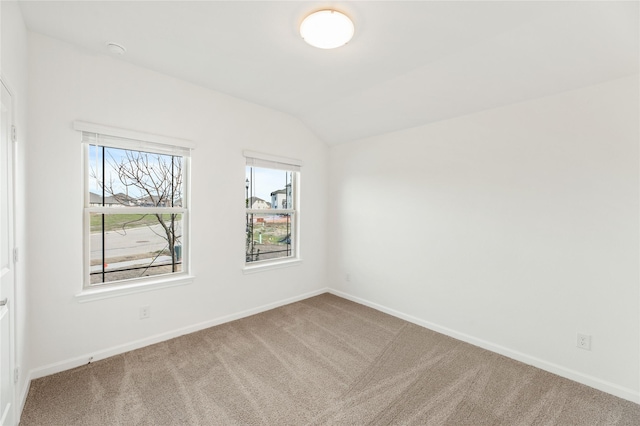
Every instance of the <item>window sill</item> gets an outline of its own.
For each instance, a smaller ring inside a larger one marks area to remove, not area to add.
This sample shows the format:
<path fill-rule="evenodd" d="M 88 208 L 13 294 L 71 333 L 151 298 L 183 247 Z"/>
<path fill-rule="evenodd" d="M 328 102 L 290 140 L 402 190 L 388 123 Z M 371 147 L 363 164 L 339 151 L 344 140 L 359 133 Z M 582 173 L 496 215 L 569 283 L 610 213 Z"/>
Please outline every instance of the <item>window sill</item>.
<path fill-rule="evenodd" d="M 88 302 L 138 293 L 171 287 L 190 284 L 194 281 L 194 277 L 189 275 L 182 275 L 184 276 L 158 279 L 136 283 L 83 289 L 81 292 L 75 295 L 76 300 L 80 303 Z"/>
<path fill-rule="evenodd" d="M 269 270 L 285 268 L 302 265 L 302 259 L 289 259 L 287 260 L 267 263 L 255 265 L 253 264 L 250 266 L 246 266 L 242 269 L 244 274 L 250 274 Z"/>

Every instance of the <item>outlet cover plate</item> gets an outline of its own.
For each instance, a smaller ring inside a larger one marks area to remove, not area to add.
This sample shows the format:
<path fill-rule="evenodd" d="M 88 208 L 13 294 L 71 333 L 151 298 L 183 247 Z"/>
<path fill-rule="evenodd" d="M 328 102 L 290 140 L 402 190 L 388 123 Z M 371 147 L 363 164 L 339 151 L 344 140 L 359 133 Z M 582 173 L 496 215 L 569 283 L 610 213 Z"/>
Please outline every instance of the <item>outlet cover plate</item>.
<path fill-rule="evenodd" d="M 150 306 L 142 306 L 144 307 L 140 307 L 139 314 L 139 319 L 148 319 L 150 316 Z"/>
<path fill-rule="evenodd" d="M 587 350 L 591 350 L 591 336 L 586 334 L 578 333 L 577 336 L 577 347 L 583 349 Z"/>

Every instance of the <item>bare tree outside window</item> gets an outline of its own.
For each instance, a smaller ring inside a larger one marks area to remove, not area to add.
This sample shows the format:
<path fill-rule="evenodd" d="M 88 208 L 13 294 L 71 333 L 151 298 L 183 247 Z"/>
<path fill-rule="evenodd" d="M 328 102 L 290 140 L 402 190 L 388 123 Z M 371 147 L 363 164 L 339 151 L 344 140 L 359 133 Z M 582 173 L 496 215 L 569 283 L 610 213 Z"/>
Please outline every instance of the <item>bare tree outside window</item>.
<path fill-rule="evenodd" d="M 91 180 L 90 189 L 98 193 L 90 196 L 97 195 L 97 205 L 115 207 L 107 213 L 91 219 L 93 232 L 94 221 L 99 220 L 103 223 L 94 223 L 102 233 L 102 269 L 97 273 L 92 271 L 92 283 L 166 273 L 179 272 L 181 267 L 182 247 L 180 243 L 183 229 L 180 225 L 183 215 L 179 213 L 162 211 L 164 207 L 183 207 L 183 157 L 179 156 L 91 145 L 89 158 L 94 157 L 96 161 L 90 161 L 89 176 Z M 108 270 L 107 252 L 110 248 L 115 253 L 115 246 L 122 243 L 111 243 L 111 247 L 105 247 L 105 240 L 114 239 L 114 231 L 122 238 L 132 233 L 139 237 L 130 236 L 128 257 L 110 255 L 116 266 Z M 148 208 L 151 212 L 140 214 L 125 214 L 128 207 Z M 155 242 L 153 253 L 147 247 L 159 238 L 164 241 L 162 250 Z M 93 245 L 99 245 L 92 242 L 92 252 L 99 250 Z M 101 280 L 94 279 L 93 275 L 102 275 Z"/>

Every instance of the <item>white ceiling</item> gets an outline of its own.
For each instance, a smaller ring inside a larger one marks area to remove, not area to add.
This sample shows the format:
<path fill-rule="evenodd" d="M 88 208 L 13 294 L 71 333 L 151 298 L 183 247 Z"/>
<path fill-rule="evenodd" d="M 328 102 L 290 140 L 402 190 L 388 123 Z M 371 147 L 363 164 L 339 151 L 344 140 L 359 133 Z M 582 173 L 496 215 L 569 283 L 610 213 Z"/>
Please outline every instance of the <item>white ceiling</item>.
<path fill-rule="evenodd" d="M 639 2 L 488 2 L 366 1 L 359 2 L 271 1 L 221 1 L 37 2 L 21 0 L 21 7 L 28 29 L 81 46 L 88 50 L 107 54 L 105 42 L 117 42 L 128 48 L 121 60 L 136 64 L 296 116 L 327 143 L 333 144 L 402 129 L 569 90 L 639 72 Z M 296 32 L 301 21 L 309 12 L 331 6 L 353 18 L 357 31 L 349 45 L 333 50 L 321 50 L 308 46 Z"/>

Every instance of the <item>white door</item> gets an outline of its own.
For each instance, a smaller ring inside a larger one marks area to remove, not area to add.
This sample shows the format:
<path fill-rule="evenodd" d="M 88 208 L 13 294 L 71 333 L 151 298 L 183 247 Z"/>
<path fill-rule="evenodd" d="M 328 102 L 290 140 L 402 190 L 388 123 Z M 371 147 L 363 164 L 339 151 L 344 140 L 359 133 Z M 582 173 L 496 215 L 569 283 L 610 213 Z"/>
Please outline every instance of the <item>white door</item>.
<path fill-rule="evenodd" d="M 15 426 L 15 416 L 13 368 L 14 327 L 13 314 L 13 303 L 15 287 L 14 253 L 14 227 L 13 208 L 14 204 L 13 175 L 13 108 L 11 96 L 4 83 L 0 81 L 1 91 L 0 159 L 0 426 Z"/>

